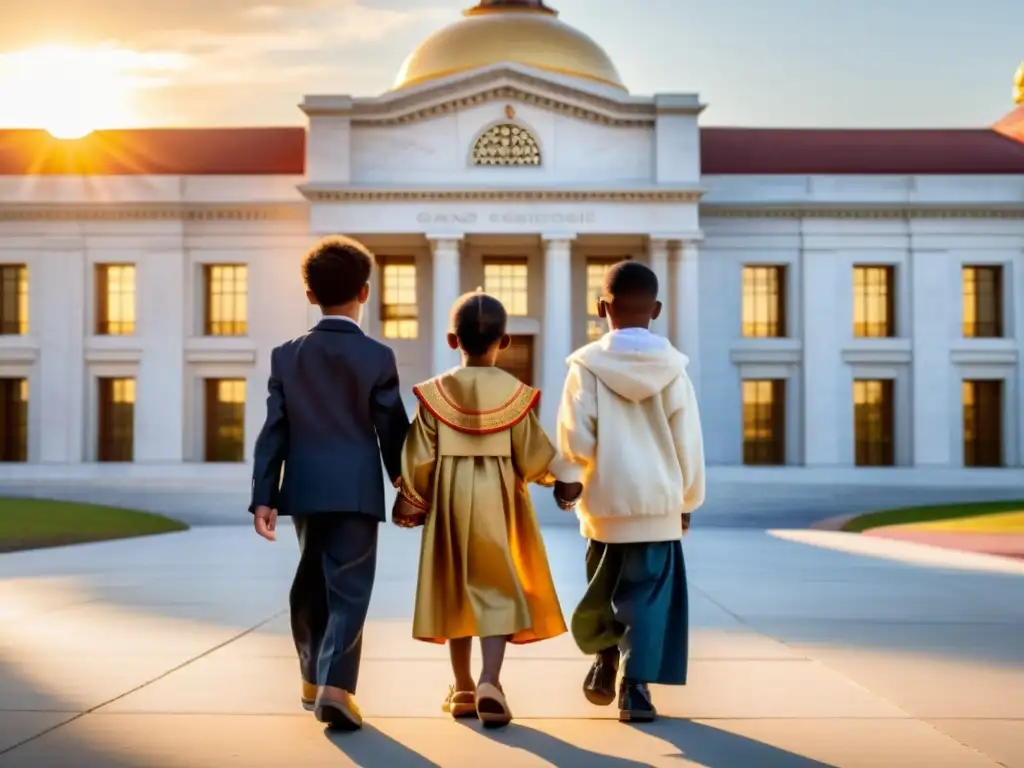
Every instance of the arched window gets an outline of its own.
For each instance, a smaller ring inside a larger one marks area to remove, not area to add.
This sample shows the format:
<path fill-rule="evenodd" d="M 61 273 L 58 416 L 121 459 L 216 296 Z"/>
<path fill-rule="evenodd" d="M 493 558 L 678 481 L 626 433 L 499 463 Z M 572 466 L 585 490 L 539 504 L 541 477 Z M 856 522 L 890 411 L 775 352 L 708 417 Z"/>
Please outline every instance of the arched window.
<path fill-rule="evenodd" d="M 483 166 L 540 166 L 541 156 L 538 143 L 532 134 L 524 127 L 509 123 L 492 126 L 482 133 L 474 145 L 472 156 L 472 165 Z"/>

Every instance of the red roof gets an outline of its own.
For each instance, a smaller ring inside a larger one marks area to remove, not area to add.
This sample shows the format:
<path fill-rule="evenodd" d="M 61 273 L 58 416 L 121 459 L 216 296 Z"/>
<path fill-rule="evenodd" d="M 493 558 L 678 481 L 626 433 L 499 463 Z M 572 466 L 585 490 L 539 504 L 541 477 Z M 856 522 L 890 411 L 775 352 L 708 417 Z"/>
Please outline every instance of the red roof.
<path fill-rule="evenodd" d="M 1024 174 L 1024 145 L 988 129 L 937 130 L 929 129 L 884 129 L 862 130 L 827 129 L 769 129 L 709 128 L 702 130 L 702 171 L 706 174 L 871 174 L 912 175 L 943 174 Z"/>
<path fill-rule="evenodd" d="M 702 170 L 704 174 L 1024 174 L 1024 143 L 991 129 L 932 130 L 753 129 L 712 127 L 701 129 Z M 270 128 L 170 129 L 100 131 L 78 141 L 60 141 L 41 131 L 0 129 L 0 175 L 51 175 L 56 174 L 129 175 L 300 175 L 304 173 L 305 129 L 298 127 Z M 1019 115 L 1016 125 L 1024 128 L 1024 115 Z"/>

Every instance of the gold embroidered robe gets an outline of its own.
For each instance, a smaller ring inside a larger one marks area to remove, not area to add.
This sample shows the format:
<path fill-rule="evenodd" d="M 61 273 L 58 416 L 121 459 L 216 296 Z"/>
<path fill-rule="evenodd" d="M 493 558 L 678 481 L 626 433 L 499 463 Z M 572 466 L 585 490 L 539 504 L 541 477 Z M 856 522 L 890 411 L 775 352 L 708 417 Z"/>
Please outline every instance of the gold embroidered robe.
<path fill-rule="evenodd" d="M 555 480 L 547 468 L 557 453 L 535 415 L 540 393 L 498 368 L 459 368 L 413 388 L 419 405 L 404 447 L 402 493 L 409 502 L 429 512 L 423 529 L 413 632 L 415 638 L 433 643 L 461 637 L 509 636 L 512 643 L 530 643 L 567 632 L 552 578 L 543 541 L 527 488 L 528 482 L 551 486 Z"/>

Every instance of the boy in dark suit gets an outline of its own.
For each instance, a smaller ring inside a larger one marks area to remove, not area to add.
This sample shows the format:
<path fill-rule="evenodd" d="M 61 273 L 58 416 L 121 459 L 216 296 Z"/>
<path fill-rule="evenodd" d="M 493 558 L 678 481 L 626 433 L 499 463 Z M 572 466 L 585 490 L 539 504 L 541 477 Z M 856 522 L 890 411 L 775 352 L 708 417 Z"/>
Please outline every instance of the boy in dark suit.
<path fill-rule="evenodd" d="M 340 728 L 359 728 L 363 722 L 354 698 L 360 663 L 362 634 L 375 576 L 378 525 L 386 519 L 381 458 L 392 485 L 401 477 L 401 457 L 409 420 L 400 395 L 395 356 L 391 349 L 366 336 L 357 323 L 367 298 L 374 257 L 363 245 L 345 238 L 324 238 L 307 256 L 302 267 L 309 301 L 321 308 L 324 317 L 311 331 L 272 350 L 266 420 L 255 444 L 251 507 L 258 535 L 275 541 L 277 515 L 291 515 L 299 538 L 300 559 L 290 594 L 291 623 L 303 681 L 302 703 L 321 721 Z"/>

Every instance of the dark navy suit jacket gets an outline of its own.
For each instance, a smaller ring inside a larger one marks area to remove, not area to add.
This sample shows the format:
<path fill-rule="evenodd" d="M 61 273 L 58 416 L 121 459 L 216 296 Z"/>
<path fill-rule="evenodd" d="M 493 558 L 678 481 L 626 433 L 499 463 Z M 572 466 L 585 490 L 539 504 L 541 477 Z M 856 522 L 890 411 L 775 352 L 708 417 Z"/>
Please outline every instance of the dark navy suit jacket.
<path fill-rule="evenodd" d="M 401 454 L 410 423 L 400 393 L 395 357 L 392 349 L 366 336 L 356 323 L 338 318 L 324 318 L 307 334 L 276 347 L 272 353 L 266 421 L 255 443 L 250 512 L 262 504 L 276 509 L 282 515 L 303 515 L 330 512 L 357 512 L 386 520 L 382 462 L 392 483 L 401 476 Z"/>

